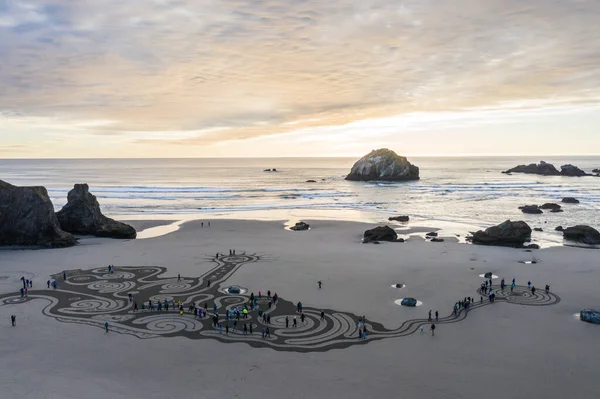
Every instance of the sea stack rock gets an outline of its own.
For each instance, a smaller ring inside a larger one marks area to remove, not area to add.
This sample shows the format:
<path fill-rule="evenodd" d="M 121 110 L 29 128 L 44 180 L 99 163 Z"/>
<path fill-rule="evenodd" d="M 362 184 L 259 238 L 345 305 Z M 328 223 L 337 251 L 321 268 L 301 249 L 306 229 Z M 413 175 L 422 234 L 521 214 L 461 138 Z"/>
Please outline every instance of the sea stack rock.
<path fill-rule="evenodd" d="M 563 176 L 570 176 L 575 177 L 590 176 L 590 174 L 589 174 L 575 166 L 575 165 L 568 164 L 566 165 L 562 165 L 560 174 Z"/>
<path fill-rule="evenodd" d="M 66 247 L 76 245 L 75 237 L 61 229 L 55 214 L 53 205 L 44 187 L 17 187 L 0 180 L 0 245 L 59 247 Z"/>
<path fill-rule="evenodd" d="M 96 197 L 89 192 L 89 188 L 87 184 L 76 184 L 72 190 L 68 193 L 68 202 L 56 215 L 62 229 L 74 234 L 89 235 L 104 237 L 124 239 L 131 239 L 136 238 L 136 231 L 132 226 L 116 221 L 105 216 L 101 212 L 100 207 Z"/>
<path fill-rule="evenodd" d="M 589 226 L 583 225 L 578 225 L 573 227 L 569 227 L 563 230 L 563 237 L 568 240 L 575 241 L 580 243 L 592 245 L 596 245 L 600 244 L 600 232 L 593 228 Z"/>
<path fill-rule="evenodd" d="M 541 160 L 539 164 L 519 165 L 515 167 L 504 172 L 505 173 L 517 173 L 534 174 L 550 176 L 560 175 L 560 172 L 551 164 Z"/>
<path fill-rule="evenodd" d="M 532 230 L 528 224 L 522 221 L 513 222 L 508 220 L 498 225 L 490 227 L 484 231 L 479 231 L 474 233 L 471 239 L 473 244 L 518 247 L 522 247 L 524 243 L 530 240 L 531 236 Z"/>
<path fill-rule="evenodd" d="M 345 180 L 358 181 L 372 181 L 376 180 L 383 181 L 407 181 L 419 179 L 419 168 L 411 163 L 404 157 L 397 155 L 395 152 L 388 149 L 378 149 L 371 152 L 356 162 L 347 176 Z"/>

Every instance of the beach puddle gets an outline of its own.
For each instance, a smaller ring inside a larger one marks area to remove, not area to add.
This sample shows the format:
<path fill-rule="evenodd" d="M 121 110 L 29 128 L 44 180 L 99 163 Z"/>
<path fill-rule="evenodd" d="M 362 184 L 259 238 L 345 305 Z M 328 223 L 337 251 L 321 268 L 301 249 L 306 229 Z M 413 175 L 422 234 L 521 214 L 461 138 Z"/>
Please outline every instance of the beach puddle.
<path fill-rule="evenodd" d="M 479 277 L 481 278 L 488 279 L 485 276 L 485 274 L 480 274 Z M 492 278 L 491 276 L 492 279 L 496 279 L 499 277 L 496 275 L 492 274 Z"/>
<path fill-rule="evenodd" d="M 397 305 L 400 305 L 401 307 L 402 300 L 405 298 L 401 298 L 393 302 Z M 417 307 L 423 305 L 423 302 L 418 300 L 417 301 L 416 307 L 417 305 Z M 406 305 L 405 307 L 407 307 Z"/>
<path fill-rule="evenodd" d="M 136 239 L 143 239 L 154 238 L 166 235 L 179 230 L 180 226 L 186 221 L 184 220 L 180 220 L 174 222 L 170 224 L 158 226 L 146 229 L 141 231 L 137 233 Z"/>
<path fill-rule="evenodd" d="M 405 285 L 404 284 L 396 283 L 394 284 L 392 284 L 391 287 L 394 288 L 400 289 L 405 287 Z"/>

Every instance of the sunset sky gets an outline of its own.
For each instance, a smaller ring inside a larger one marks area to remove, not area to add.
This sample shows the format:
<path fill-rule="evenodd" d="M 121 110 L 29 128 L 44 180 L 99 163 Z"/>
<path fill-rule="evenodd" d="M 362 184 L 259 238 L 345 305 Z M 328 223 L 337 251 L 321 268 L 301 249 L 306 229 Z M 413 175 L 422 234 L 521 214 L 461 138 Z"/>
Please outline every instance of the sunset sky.
<path fill-rule="evenodd" d="M 289 156 L 356 156 L 378 147 L 389 147 L 404 155 L 553 155 L 600 154 L 600 0 L 101 0 L 0 0 L 0 158 L 21 158 Z"/>

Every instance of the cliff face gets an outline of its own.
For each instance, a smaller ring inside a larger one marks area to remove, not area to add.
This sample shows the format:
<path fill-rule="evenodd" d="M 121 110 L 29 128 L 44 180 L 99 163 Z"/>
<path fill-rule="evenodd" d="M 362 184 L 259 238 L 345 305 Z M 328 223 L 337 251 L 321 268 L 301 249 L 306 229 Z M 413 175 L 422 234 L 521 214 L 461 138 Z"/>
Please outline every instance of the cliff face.
<path fill-rule="evenodd" d="M 76 241 L 72 235 L 62 230 L 54 213 L 54 208 L 45 187 L 17 187 L 0 180 L 0 245 L 60 247 L 66 247 L 75 245 Z"/>
<path fill-rule="evenodd" d="M 406 181 L 419 179 L 419 168 L 413 165 L 404 157 L 398 155 L 393 151 L 386 149 L 374 150 L 356 162 L 347 176 L 345 180 L 362 181 L 378 180 L 383 181 Z"/>
<path fill-rule="evenodd" d="M 102 237 L 129 239 L 136 238 L 136 230 L 131 226 L 111 219 L 103 215 L 96 197 L 89 192 L 89 186 L 86 184 L 76 184 L 72 190 L 68 193 L 68 202 L 56 215 L 61 226 L 64 230 L 74 234 L 91 235 Z"/>

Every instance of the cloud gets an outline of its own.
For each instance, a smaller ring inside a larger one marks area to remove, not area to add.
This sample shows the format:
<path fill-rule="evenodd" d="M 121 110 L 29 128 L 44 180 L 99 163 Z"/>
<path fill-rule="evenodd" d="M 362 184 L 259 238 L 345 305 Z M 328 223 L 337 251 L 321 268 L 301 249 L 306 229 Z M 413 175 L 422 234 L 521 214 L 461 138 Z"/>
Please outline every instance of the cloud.
<path fill-rule="evenodd" d="M 50 118 L 66 132 L 95 132 L 97 136 L 129 136 L 135 142 L 147 144 L 149 140 L 199 146 L 231 140 L 242 140 L 323 126 L 342 126 L 359 120 L 422 112 L 448 112 L 521 103 L 543 107 L 551 101 L 576 105 L 598 104 L 600 96 L 600 38 L 594 31 L 600 16 L 600 1 L 552 0 L 456 0 L 448 3 L 435 0 L 251 0 L 78 0 L 0 1 L 0 112 L 21 115 L 27 122 Z M 158 132 L 144 138 L 140 132 Z"/>

